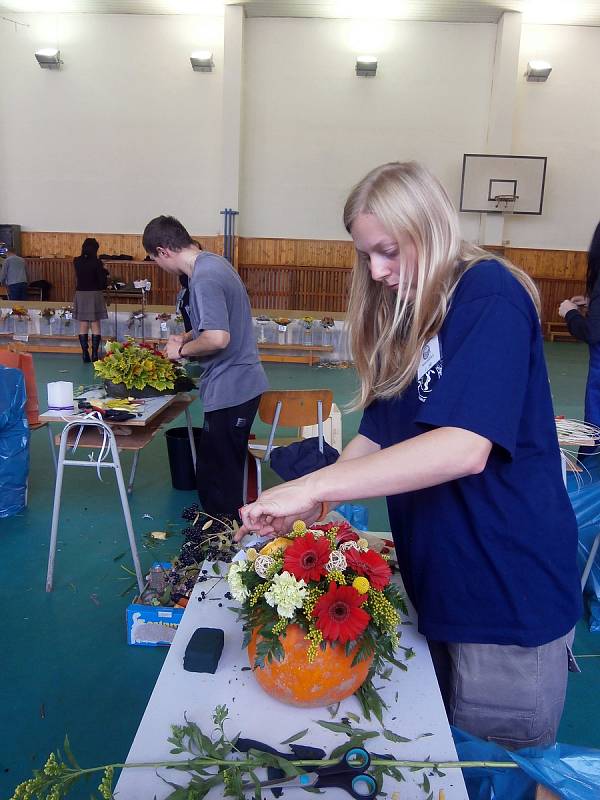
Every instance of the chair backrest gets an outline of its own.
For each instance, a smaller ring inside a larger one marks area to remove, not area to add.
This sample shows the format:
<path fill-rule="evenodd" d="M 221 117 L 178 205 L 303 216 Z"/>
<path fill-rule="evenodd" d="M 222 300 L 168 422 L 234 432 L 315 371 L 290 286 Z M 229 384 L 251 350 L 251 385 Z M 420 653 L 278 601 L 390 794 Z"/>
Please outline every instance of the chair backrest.
<path fill-rule="evenodd" d="M 263 393 L 258 410 L 260 419 L 267 424 L 271 424 L 275 421 L 277 405 L 281 402 L 278 424 L 285 427 L 300 427 L 318 424 L 318 401 L 322 402 L 322 419 L 328 419 L 333 401 L 333 394 L 331 390 L 271 390 Z"/>
<path fill-rule="evenodd" d="M 265 455 L 265 461 L 269 459 L 273 447 L 276 430 L 279 425 L 286 427 L 297 427 L 299 436 L 301 427 L 318 424 L 319 434 L 319 450 L 323 453 L 323 421 L 329 417 L 333 401 L 333 393 L 329 390 L 273 390 L 263 393 L 258 410 L 259 416 L 264 423 L 271 424 L 271 428 Z"/>

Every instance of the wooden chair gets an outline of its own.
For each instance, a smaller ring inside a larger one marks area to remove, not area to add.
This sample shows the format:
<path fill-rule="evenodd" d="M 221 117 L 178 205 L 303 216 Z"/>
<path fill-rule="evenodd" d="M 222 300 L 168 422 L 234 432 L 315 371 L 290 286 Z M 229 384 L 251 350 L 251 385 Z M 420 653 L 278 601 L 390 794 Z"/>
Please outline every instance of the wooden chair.
<path fill-rule="evenodd" d="M 301 440 L 300 429 L 305 426 L 318 425 L 320 450 L 323 450 L 323 420 L 329 418 L 333 401 L 333 394 L 331 390 L 274 390 L 263 393 L 257 413 L 261 421 L 272 426 L 267 440 L 252 440 L 249 444 L 249 462 L 253 460 L 256 467 L 256 486 L 258 496 L 262 490 L 262 464 L 268 463 L 273 449 Z M 294 437 L 276 438 L 275 434 L 279 426 L 298 429 Z M 248 477 L 246 473 L 244 481 L 244 502 L 248 502 L 247 493 Z"/>

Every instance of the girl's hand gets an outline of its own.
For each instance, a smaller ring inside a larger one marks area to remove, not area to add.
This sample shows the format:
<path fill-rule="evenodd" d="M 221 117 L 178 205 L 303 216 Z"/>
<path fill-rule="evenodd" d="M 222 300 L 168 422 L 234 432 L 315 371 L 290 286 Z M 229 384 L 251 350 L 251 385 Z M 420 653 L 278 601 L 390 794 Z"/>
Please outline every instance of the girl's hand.
<path fill-rule="evenodd" d="M 582 295 L 578 295 L 570 298 L 571 302 L 578 306 L 587 306 L 589 302 L 587 297 L 586 297 Z"/>
<path fill-rule="evenodd" d="M 564 300 L 559 307 L 558 313 L 561 318 L 565 318 L 568 312 L 572 310 L 578 310 L 578 306 L 570 300 Z"/>
<path fill-rule="evenodd" d="M 301 519 L 309 526 L 321 516 L 322 504 L 311 497 L 302 478 L 273 488 L 263 492 L 255 502 L 240 508 L 240 515 L 243 523 L 235 537 L 235 541 L 240 541 L 247 533 L 254 532 L 261 536 L 285 535 L 290 531 L 294 521 Z"/>

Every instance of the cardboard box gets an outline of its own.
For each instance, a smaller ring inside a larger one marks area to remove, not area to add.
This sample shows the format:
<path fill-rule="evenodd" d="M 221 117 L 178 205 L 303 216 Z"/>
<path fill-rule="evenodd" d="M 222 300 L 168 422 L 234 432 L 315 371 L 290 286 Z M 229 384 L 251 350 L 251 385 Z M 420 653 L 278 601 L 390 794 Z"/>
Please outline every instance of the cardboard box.
<path fill-rule="evenodd" d="M 184 608 L 156 606 L 139 603 L 134 601 L 126 608 L 127 643 L 133 645 L 150 647 L 163 646 L 169 646 L 173 639 L 184 612 Z M 152 566 L 161 566 L 165 569 L 170 569 L 171 564 L 166 562 L 155 562 Z"/>

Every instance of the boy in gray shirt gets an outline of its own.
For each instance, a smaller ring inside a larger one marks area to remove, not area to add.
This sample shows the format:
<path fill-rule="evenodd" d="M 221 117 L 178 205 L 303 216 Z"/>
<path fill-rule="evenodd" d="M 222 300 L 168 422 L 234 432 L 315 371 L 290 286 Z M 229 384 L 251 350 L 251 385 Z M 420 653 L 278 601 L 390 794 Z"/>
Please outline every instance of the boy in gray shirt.
<path fill-rule="evenodd" d="M 9 300 L 26 300 L 27 296 L 28 279 L 25 259 L 17 255 L 13 251 L 8 250 L 4 261 L 0 269 L 0 282 L 6 286 Z"/>
<path fill-rule="evenodd" d="M 147 224 L 143 236 L 143 245 L 154 262 L 165 271 L 189 276 L 189 314 L 193 329 L 189 333 L 168 337 L 165 354 L 172 360 L 188 357 L 198 360 L 204 368 L 199 391 L 204 403 L 204 427 L 197 455 L 197 477 L 198 493 L 203 509 L 211 514 L 223 514 L 239 520 L 238 510 L 243 503 L 243 483 L 249 433 L 263 392 L 268 388 L 268 382 L 260 361 L 253 331 L 250 304 L 244 284 L 229 262 L 215 254 L 202 251 L 180 222 L 173 217 L 159 216 Z"/>

